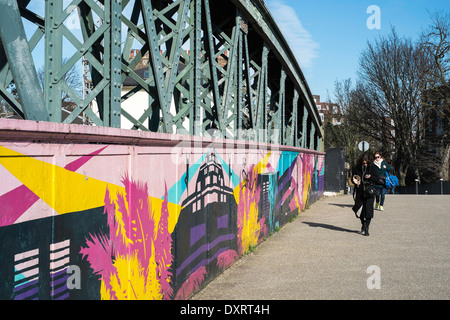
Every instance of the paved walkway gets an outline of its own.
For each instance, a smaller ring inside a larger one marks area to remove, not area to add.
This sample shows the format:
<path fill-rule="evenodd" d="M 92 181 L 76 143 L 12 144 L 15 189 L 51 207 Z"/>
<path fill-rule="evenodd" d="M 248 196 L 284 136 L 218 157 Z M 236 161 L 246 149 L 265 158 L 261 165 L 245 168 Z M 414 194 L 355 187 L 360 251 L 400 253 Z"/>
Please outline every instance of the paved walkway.
<path fill-rule="evenodd" d="M 347 195 L 332 197 L 324 197 L 314 204 L 297 218 L 265 241 L 252 253 L 242 258 L 194 297 L 195 300 L 236 299 L 252 300 L 355 299 L 450 299 L 450 196 L 432 195 L 386 195 L 385 211 L 376 211 L 370 229 L 370 236 L 366 237 L 360 234 L 360 223 L 351 209 L 353 202 L 352 197 Z"/>

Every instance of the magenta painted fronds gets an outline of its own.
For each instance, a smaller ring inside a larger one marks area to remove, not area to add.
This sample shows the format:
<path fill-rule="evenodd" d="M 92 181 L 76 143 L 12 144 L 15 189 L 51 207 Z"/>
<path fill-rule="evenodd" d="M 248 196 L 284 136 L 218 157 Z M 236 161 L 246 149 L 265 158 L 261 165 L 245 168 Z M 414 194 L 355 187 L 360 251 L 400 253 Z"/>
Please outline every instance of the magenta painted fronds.
<path fill-rule="evenodd" d="M 147 191 L 147 184 L 131 181 L 126 174 L 122 181 L 125 188 L 125 193 L 117 192 L 115 202 L 111 197 L 109 189 L 106 190 L 105 199 L 105 212 L 107 216 L 109 231 L 109 238 L 104 235 L 94 236 L 86 242 L 87 247 L 81 249 L 81 253 L 86 256 L 95 272 L 101 275 L 106 289 L 112 298 L 123 296 L 117 290 L 125 286 L 124 281 L 134 281 L 128 276 L 142 277 L 146 285 L 138 293 L 145 298 L 150 291 L 153 296 L 169 300 L 173 294 L 170 269 L 173 259 L 171 252 L 172 246 L 172 238 L 168 228 L 169 213 L 166 188 L 164 200 L 161 205 L 161 209 L 158 226 L 155 234 L 155 215 Z M 117 265 L 118 261 L 129 263 L 133 263 L 133 272 L 128 275 L 123 268 L 123 264 Z"/>
<path fill-rule="evenodd" d="M 168 221 L 169 215 L 167 197 L 168 199 L 167 189 L 167 185 L 165 185 L 165 193 L 164 200 L 162 204 L 161 216 L 155 241 L 155 253 L 156 269 L 156 274 L 161 286 L 161 292 L 165 301 L 171 298 L 173 294 L 173 290 L 170 284 L 172 275 L 169 269 L 172 263 L 173 257 L 171 253 L 172 245 L 172 238 L 170 233 L 168 230 Z"/>
<path fill-rule="evenodd" d="M 112 287 L 110 284 L 110 280 L 111 276 L 117 274 L 117 270 L 113 265 L 111 257 L 112 255 L 112 245 L 109 239 L 104 235 L 94 235 L 90 234 L 91 239 L 86 241 L 87 248 L 81 248 L 80 252 L 83 258 L 86 256 L 95 274 L 101 275 L 102 280 L 104 281 L 105 285 L 108 290 L 112 291 Z"/>
<path fill-rule="evenodd" d="M 116 220 L 116 203 L 111 200 L 109 189 L 107 187 L 105 194 L 105 200 L 104 198 L 105 207 L 104 211 L 107 215 L 107 223 L 109 230 L 109 238 L 112 245 L 112 255 L 116 256 L 127 251 L 126 245 L 124 240 L 123 242 L 123 235 L 121 231 L 120 223 Z"/>
<path fill-rule="evenodd" d="M 113 256 L 116 256 L 118 251 L 120 252 L 127 248 L 125 247 L 121 241 L 116 241 L 118 233 L 118 227 L 115 221 L 115 204 L 111 201 L 109 189 L 106 189 L 105 198 L 105 209 L 104 211 L 107 215 L 108 226 L 110 231 L 109 234 L 109 238 L 105 235 L 101 234 L 97 235 L 90 235 L 93 240 L 86 240 L 86 247 L 79 250 L 83 257 L 87 256 L 87 259 L 95 273 L 101 275 L 101 279 L 105 285 L 106 289 L 110 292 L 112 298 L 115 299 L 116 297 L 110 281 L 112 276 L 117 276 L 117 271 L 113 263 Z"/>
<path fill-rule="evenodd" d="M 228 250 L 222 253 L 218 256 L 217 263 L 217 268 L 218 266 L 219 270 L 223 270 L 227 268 L 231 265 L 232 265 L 234 261 L 238 259 L 238 255 L 236 251 L 231 249 Z"/>
<path fill-rule="evenodd" d="M 185 300 L 192 296 L 193 293 L 199 289 L 203 282 L 207 274 L 206 268 L 205 266 L 201 266 L 194 272 L 190 275 L 188 279 L 184 282 L 182 286 L 179 290 L 177 294 L 175 299 L 178 300 Z"/>
<path fill-rule="evenodd" d="M 154 230 L 155 226 L 153 217 L 150 213 L 150 207 L 147 189 L 147 184 L 131 181 L 126 174 L 122 182 L 125 186 L 126 194 L 126 202 L 128 205 L 128 216 L 126 215 L 127 209 L 125 202 L 122 196 L 118 194 L 119 211 L 122 213 L 124 226 L 127 233 L 127 237 L 130 242 L 127 250 L 136 254 L 144 271 L 144 275 L 145 279 L 147 276 L 149 261 L 152 254 L 152 242 L 154 238 Z"/>

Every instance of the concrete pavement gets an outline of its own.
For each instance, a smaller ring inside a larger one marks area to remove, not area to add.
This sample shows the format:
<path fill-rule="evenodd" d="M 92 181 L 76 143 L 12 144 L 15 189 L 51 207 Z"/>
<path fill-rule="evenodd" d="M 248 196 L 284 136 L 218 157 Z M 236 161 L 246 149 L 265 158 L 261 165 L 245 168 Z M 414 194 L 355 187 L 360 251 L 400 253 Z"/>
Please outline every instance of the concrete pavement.
<path fill-rule="evenodd" d="M 258 246 L 254 252 L 242 258 L 192 298 L 196 300 L 213 300 L 217 299 L 234 300 L 256 300 L 363 299 L 450 299 L 450 196 L 432 195 L 386 195 L 385 211 L 376 211 L 370 227 L 370 236 L 366 237 L 360 234 L 360 221 L 355 216 L 352 210 L 353 200 L 351 194 L 332 197 L 324 197 L 303 212 L 293 221 Z"/>

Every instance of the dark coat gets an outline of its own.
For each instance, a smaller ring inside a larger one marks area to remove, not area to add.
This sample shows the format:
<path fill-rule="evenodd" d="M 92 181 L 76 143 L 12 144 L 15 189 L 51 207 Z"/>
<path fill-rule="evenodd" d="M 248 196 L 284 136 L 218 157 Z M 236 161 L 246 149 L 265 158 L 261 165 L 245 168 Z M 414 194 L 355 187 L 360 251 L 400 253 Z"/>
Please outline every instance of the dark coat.
<path fill-rule="evenodd" d="M 391 166 L 384 160 L 383 160 L 381 164 L 381 168 L 378 168 L 374 163 L 370 165 L 372 166 L 375 173 L 377 175 L 381 177 L 385 177 L 387 176 L 386 172 L 388 172 L 392 170 Z M 377 185 L 377 187 L 381 189 L 382 187 L 383 189 L 384 185 Z M 383 168 L 383 166 L 386 166 L 386 168 Z"/>
<path fill-rule="evenodd" d="M 374 214 L 373 203 L 374 205 L 374 198 L 368 198 L 364 196 L 363 191 L 363 182 L 359 186 L 355 186 L 354 194 L 355 204 L 352 208 L 354 212 L 357 212 L 361 206 L 363 207 L 361 213 L 360 217 L 364 218 L 369 219 L 373 218 Z M 372 176 L 368 179 L 374 182 L 379 179 L 377 172 L 375 168 L 376 166 L 372 164 L 369 164 L 366 170 L 363 169 L 357 173 L 361 178 L 362 180 L 366 179 L 364 177 L 365 174 L 369 174 Z"/>

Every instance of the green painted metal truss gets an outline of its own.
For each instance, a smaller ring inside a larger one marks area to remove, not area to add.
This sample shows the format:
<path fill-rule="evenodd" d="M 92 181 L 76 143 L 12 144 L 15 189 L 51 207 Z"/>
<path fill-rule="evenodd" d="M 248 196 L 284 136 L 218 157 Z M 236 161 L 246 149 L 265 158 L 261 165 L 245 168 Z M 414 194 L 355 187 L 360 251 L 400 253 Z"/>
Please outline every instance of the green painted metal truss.
<path fill-rule="evenodd" d="M 123 127 L 128 123 L 130 129 L 258 141 L 321 150 L 322 146 L 322 124 L 311 93 L 300 68 L 280 31 L 261 0 L 105 0 L 41 1 L 46 11 L 39 13 L 31 7 L 30 0 L 0 0 L 0 98 L 22 118 L 43 121 L 73 123 L 81 118 L 90 125 L 114 127 Z M 71 70 L 82 63 L 83 93 L 74 89 L 68 76 Z M 40 53 L 44 58 L 43 80 L 39 81 L 35 60 Z M 138 94 L 146 96 L 145 103 L 132 103 Z M 70 101 L 73 107 L 63 110 L 63 101 Z M 25 25 L 33 27 L 34 32 L 26 34 Z M 74 33 L 74 18 L 77 27 Z"/>

